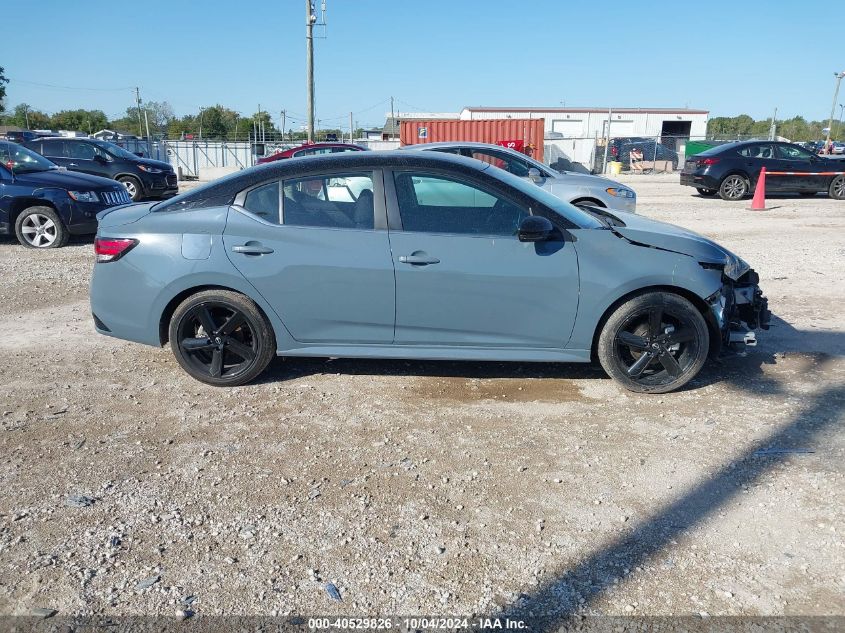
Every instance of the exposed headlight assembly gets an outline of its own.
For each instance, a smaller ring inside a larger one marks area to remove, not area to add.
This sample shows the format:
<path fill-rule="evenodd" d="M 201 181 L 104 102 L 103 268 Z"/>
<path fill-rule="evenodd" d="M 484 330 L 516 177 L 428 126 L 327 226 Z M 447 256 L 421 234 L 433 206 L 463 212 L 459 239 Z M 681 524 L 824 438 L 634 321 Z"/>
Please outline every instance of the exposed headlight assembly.
<path fill-rule="evenodd" d="M 731 280 L 736 281 L 743 275 L 750 270 L 750 265 L 741 258 L 728 252 L 726 255 L 726 262 L 724 266 L 724 274 Z"/>
<path fill-rule="evenodd" d="M 140 164 L 139 163 L 138 168 L 147 173 L 157 174 L 163 173 L 164 170 L 158 168 Z"/>
<path fill-rule="evenodd" d="M 92 191 L 68 191 L 68 195 L 74 200 L 80 202 L 96 203 L 99 202 L 99 198 L 96 192 Z"/>
<path fill-rule="evenodd" d="M 630 198 L 632 199 L 636 197 L 636 195 L 634 191 L 624 188 L 615 188 L 611 187 L 606 189 L 607 193 L 612 196 L 624 198 Z"/>

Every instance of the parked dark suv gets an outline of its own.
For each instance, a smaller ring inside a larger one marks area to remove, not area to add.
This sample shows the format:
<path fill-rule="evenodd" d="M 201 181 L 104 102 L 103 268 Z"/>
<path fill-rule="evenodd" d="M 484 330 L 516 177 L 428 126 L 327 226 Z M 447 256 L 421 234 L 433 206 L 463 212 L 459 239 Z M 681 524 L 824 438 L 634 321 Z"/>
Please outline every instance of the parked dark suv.
<path fill-rule="evenodd" d="M 133 200 L 137 201 L 147 198 L 170 198 L 178 193 L 177 178 L 170 163 L 140 157 L 113 143 L 94 139 L 49 137 L 27 142 L 25 145 L 46 157 L 51 161 L 72 170 L 113 179 L 123 184 Z"/>
<path fill-rule="evenodd" d="M 15 234 L 22 245 L 32 248 L 55 248 L 65 245 L 71 234 L 94 234 L 97 229 L 96 214 L 109 208 L 130 203 L 130 197 L 122 186 L 109 179 L 64 170 L 42 156 L 16 143 L 0 141 L 0 235 Z"/>

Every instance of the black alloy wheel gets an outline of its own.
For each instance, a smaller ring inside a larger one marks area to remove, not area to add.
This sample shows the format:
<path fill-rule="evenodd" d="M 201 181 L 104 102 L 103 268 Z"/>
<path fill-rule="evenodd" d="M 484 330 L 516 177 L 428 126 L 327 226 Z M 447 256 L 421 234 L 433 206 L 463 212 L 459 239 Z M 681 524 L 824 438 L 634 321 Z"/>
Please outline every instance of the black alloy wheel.
<path fill-rule="evenodd" d="M 699 372 L 705 361 L 709 350 L 709 333 L 703 317 L 689 301 L 672 293 L 656 292 L 638 296 L 622 305 L 609 319 L 600 336 L 598 352 L 601 363 L 607 373 L 631 390 L 641 392 L 664 393 L 682 387 Z"/>
<path fill-rule="evenodd" d="M 261 373 L 275 354 L 275 344 L 271 326 L 252 301 L 237 293 L 226 291 L 206 291 L 190 297 L 176 309 L 170 324 L 170 339 L 173 352 L 181 366 L 195 379 L 217 386 L 233 386 L 247 383 Z"/>

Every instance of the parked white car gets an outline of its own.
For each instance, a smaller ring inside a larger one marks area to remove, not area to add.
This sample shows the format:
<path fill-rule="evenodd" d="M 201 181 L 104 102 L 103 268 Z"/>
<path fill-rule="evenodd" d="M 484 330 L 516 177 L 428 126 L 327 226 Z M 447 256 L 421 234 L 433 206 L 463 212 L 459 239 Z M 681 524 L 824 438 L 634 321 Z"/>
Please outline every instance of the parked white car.
<path fill-rule="evenodd" d="M 576 205 L 590 205 L 632 213 L 636 213 L 636 194 L 632 189 L 612 180 L 599 176 L 565 171 L 559 172 L 517 151 L 492 144 L 465 142 L 441 142 L 405 146 L 401 149 L 421 151 L 436 151 L 461 155 L 484 161 L 520 177 L 530 180 L 559 198 Z"/>

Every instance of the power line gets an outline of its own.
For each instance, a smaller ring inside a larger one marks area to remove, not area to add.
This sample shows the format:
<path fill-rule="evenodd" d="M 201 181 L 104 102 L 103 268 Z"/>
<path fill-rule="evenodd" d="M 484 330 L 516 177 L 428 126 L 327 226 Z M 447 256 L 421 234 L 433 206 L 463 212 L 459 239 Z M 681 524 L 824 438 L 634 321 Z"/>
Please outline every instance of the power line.
<path fill-rule="evenodd" d="M 76 91 L 94 91 L 111 92 L 130 91 L 134 90 L 134 87 L 108 88 L 94 88 L 75 86 L 66 86 L 22 80 L 18 79 L 10 78 L 10 81 L 23 84 L 49 88 Z"/>

